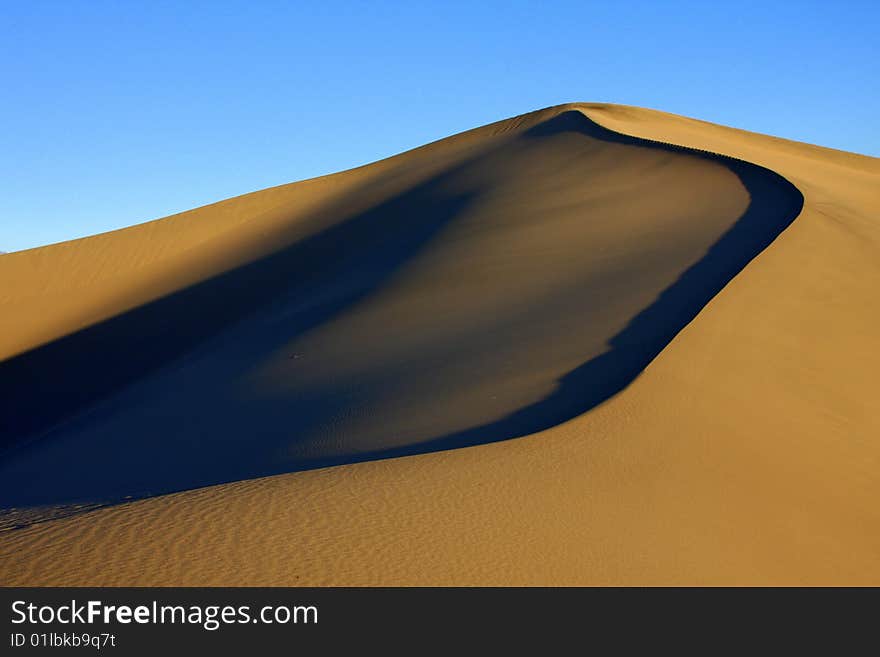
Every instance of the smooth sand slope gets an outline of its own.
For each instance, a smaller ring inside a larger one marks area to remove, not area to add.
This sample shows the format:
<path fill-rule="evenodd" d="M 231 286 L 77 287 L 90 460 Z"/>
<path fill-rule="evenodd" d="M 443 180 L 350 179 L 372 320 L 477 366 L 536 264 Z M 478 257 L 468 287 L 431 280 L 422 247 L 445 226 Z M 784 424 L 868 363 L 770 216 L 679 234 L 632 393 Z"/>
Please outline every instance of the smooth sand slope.
<path fill-rule="evenodd" d="M 0 495 L 8 531 L 0 533 L 1 579 L 9 584 L 301 584 L 876 583 L 880 580 L 878 370 L 876 289 L 880 280 L 880 166 L 876 160 L 634 108 L 586 104 L 552 108 L 488 126 L 350 172 L 267 190 L 125 230 L 0 257 L 0 424 L 5 451 L 0 462 Z M 77 513 L 77 509 L 221 482 L 236 482 Z M 259 479 L 253 477 L 366 458 L 379 460 Z M 401 458 L 381 458 L 526 436 L 526 438 Z M 625 135 L 701 149 L 698 153 Z"/>
<path fill-rule="evenodd" d="M 395 166 L 301 217 L 278 211 L 277 230 L 299 228 L 293 236 L 247 262 L 225 255 L 207 278 L 96 322 L 5 361 L 0 374 L 9 385 L 0 403 L 14 450 L 0 467 L 0 494 L 14 507 L 107 502 L 337 463 L 512 438 L 549 428 L 596 406 L 629 382 L 724 284 L 796 217 L 803 203 L 800 193 L 776 174 L 749 164 L 628 139 L 599 127 L 579 111 L 534 116 L 495 137 L 471 136 L 468 149 L 434 163 L 449 147 L 444 142 L 400 158 Z M 91 243 L 78 242 L 77 262 L 94 260 Z"/>

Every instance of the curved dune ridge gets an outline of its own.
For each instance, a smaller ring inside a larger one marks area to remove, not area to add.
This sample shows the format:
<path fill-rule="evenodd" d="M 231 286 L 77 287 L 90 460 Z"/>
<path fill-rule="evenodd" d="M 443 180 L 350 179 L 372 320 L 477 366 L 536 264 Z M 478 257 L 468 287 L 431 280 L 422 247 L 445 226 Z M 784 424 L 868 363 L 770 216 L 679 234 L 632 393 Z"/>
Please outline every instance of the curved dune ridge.
<path fill-rule="evenodd" d="M 9 531 L 2 534 L 3 580 L 12 583 L 155 584 L 671 583 L 877 581 L 877 422 L 872 331 L 878 310 L 865 302 L 878 276 L 877 160 L 644 110 L 596 104 L 558 106 L 487 126 L 351 171 L 259 192 L 112 233 L 4 256 L 0 263 L 0 430 L 5 451 L 0 462 L 0 494 Z M 85 513 L 74 513 L 140 496 L 147 498 Z"/>
<path fill-rule="evenodd" d="M 12 386 L 2 397 L 6 432 L 13 443 L 32 439 L 0 465 L 2 498 L 17 506 L 105 502 L 338 463 L 454 447 L 522 436 L 554 426 L 594 407 L 628 384 L 722 286 L 796 217 L 802 205 L 801 193 L 775 173 L 740 161 L 625 137 L 602 128 L 574 109 L 528 119 L 496 138 L 480 136 L 442 163 L 410 173 L 445 147 L 444 142 L 404 158 L 389 170 L 294 220 L 278 210 L 280 224 L 312 222 L 310 231 L 233 267 L 227 255 L 212 275 L 4 361 L 0 376 Z M 77 259 L 91 259 L 91 243 L 82 240 Z"/>

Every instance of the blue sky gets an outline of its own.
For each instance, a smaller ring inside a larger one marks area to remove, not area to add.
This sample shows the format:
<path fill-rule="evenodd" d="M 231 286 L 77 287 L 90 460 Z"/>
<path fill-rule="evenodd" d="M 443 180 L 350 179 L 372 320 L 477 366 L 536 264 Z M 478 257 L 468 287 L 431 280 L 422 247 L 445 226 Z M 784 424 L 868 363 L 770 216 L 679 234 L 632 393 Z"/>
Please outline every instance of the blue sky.
<path fill-rule="evenodd" d="M 572 101 L 603 101 L 650 107 L 774 135 L 880 157 L 880 2 L 312 2 L 57 2 L 0 0 L 0 250 L 12 251 L 130 225 L 261 188 L 337 171 L 366 163 L 466 129 L 545 106 Z"/>

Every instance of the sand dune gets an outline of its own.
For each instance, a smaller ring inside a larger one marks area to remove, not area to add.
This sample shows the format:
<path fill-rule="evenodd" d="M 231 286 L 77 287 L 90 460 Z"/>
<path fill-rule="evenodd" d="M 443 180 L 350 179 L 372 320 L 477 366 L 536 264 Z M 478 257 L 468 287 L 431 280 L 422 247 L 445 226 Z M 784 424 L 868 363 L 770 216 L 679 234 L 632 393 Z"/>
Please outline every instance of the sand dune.
<path fill-rule="evenodd" d="M 0 261 L 0 436 L 0 498 L 9 531 L 0 534 L 3 581 L 10 583 L 149 584 L 296 584 L 835 583 L 880 581 L 878 492 L 876 304 L 869 303 L 880 279 L 877 160 L 633 108 L 578 103 L 503 121 L 349 172 L 267 190 L 120 231 L 5 256 Z"/>
<path fill-rule="evenodd" d="M 0 377 L 14 385 L 1 397 L 8 437 L 23 445 L 0 467 L 2 496 L 15 506 L 106 502 L 342 462 L 513 438 L 548 428 L 594 407 L 628 383 L 738 270 L 773 239 L 800 212 L 802 196 L 778 175 L 749 164 L 627 139 L 603 129 L 575 110 L 522 124 L 499 139 L 479 139 L 440 168 L 417 166 L 445 144 L 406 157 L 395 167 L 292 223 L 313 223 L 303 238 L 247 261 L 230 253 L 214 275 L 9 359 L 0 368 Z M 93 261 L 89 240 L 79 242 L 78 261 Z"/>

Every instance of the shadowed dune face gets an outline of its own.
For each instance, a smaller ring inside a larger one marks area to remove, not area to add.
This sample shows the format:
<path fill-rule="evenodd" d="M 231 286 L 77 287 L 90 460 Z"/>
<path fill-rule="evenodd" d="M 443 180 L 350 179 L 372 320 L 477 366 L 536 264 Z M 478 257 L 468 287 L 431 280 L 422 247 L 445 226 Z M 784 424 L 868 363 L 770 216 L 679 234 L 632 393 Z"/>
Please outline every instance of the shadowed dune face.
<path fill-rule="evenodd" d="M 2 440 L 10 449 L 0 463 L 0 500 L 4 507 L 112 501 L 317 466 L 455 447 L 522 436 L 557 424 L 591 409 L 625 387 L 718 291 L 797 216 L 803 201 L 799 192 L 777 174 L 743 162 L 622 136 L 603 129 L 578 112 L 568 111 L 521 132 L 486 141 L 403 189 L 389 178 L 372 181 L 369 204 L 351 190 L 346 198 L 317 211 L 313 219 L 328 226 L 275 252 L 0 363 Z M 374 201 L 376 188 L 395 191 Z"/>

